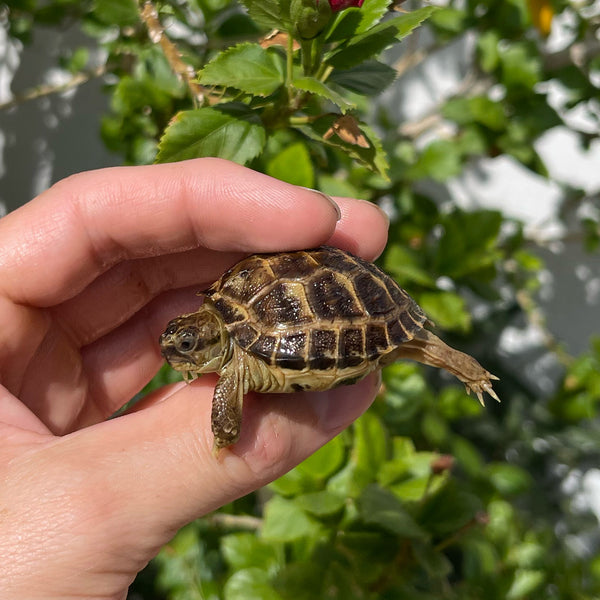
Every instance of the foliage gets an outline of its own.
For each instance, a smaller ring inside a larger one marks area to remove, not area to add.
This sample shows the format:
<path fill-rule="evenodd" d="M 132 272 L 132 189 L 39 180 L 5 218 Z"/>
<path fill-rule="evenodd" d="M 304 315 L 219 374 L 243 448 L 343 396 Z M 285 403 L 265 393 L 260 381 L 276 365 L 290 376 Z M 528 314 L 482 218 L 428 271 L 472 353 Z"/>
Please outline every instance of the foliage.
<path fill-rule="evenodd" d="M 34 25 L 57 26 L 76 22 L 104 50 L 102 67 L 111 103 L 100 132 L 108 147 L 132 164 L 219 155 L 296 184 L 384 203 L 394 215 L 382 266 L 416 298 L 453 344 L 467 348 L 501 379 L 497 388 L 504 403 L 483 409 L 443 374 L 403 362 L 386 369 L 382 391 L 372 410 L 308 460 L 271 485 L 184 528 L 132 587 L 132 597 L 182 599 L 392 598 L 591 599 L 600 596 L 599 537 L 582 535 L 595 522 L 564 491 L 564 475 L 596 463 L 600 456 L 598 416 L 600 401 L 600 342 L 596 338 L 585 355 L 573 358 L 545 331 L 548 349 L 562 372 L 553 392 L 545 395 L 526 382 L 519 365 L 498 353 L 503 328 L 519 319 L 543 326 L 535 301 L 543 263 L 522 225 L 496 210 L 462 211 L 454 202 L 440 203 L 432 192 L 482 157 L 508 156 L 543 178 L 549 174 L 533 142 L 558 123 L 572 128 L 564 112 L 575 107 L 597 119 L 598 18 L 587 2 L 569 3 L 565 0 L 449 1 L 444 7 L 395 5 L 388 0 L 368 0 L 344 10 L 308 0 L 198 0 L 171 0 L 137 6 L 132 0 L 56 1 L 21 0 L 4 2 L 10 35 L 26 43 L 35 33 Z M 426 52 L 442 52 L 467 34 L 475 46 L 469 78 L 456 95 L 441 102 L 427 123 L 400 124 L 394 107 L 376 99 L 419 60 L 413 47 L 394 66 L 385 51 L 424 24 L 432 41 Z M 587 249 L 597 249 L 600 232 L 597 199 L 556 181 L 575 208 L 585 207 L 575 225 Z M 92 52 L 76 47 L 61 63 L 75 74 L 93 71 Z M 552 52 L 546 40 L 554 21 L 569 22 L 569 38 L 562 50 Z M 549 97 L 550 81 L 566 90 L 564 105 L 558 108 Z M 149 387 L 167 382 L 174 374 L 163 368 Z M 446 126 L 442 136 L 426 128 L 429 123 Z M 580 131 L 582 144 L 591 142 L 590 132 Z"/>

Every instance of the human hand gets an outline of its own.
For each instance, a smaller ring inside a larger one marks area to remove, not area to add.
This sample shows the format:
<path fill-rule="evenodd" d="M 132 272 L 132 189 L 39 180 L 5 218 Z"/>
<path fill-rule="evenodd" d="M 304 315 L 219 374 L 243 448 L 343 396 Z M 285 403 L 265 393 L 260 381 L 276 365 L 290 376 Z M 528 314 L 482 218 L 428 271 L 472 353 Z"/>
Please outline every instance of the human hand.
<path fill-rule="evenodd" d="M 378 383 L 372 375 L 354 386 L 319 393 L 259 396 L 250 394 L 244 405 L 244 426 L 240 441 L 217 462 L 211 454 L 210 412 L 215 376 L 205 376 L 191 385 L 169 385 L 141 401 L 130 414 L 106 420 L 149 381 L 162 362 L 156 340 L 170 317 L 196 309 L 200 301 L 195 295 L 246 253 L 312 247 L 328 242 L 371 260 L 384 248 L 386 220 L 374 206 L 358 200 L 337 199 L 342 218 L 336 222 L 336 210 L 325 197 L 218 159 L 201 159 L 174 164 L 108 169 L 76 175 L 61 182 L 25 206 L 0 220 L 0 503 L 0 598 L 66 598 L 123 599 L 133 578 L 182 525 L 269 482 L 296 465 L 356 419 L 373 400 Z"/>

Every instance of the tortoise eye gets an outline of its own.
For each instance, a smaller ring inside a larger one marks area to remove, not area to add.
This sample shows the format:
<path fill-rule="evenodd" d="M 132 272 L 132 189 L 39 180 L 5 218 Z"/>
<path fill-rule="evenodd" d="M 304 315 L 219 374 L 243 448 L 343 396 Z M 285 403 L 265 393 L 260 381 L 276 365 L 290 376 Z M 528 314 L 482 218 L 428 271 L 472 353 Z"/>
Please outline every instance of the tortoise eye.
<path fill-rule="evenodd" d="M 195 349 L 198 339 L 197 335 L 197 331 L 188 329 L 180 332 L 176 342 L 177 349 L 181 352 L 188 353 Z"/>

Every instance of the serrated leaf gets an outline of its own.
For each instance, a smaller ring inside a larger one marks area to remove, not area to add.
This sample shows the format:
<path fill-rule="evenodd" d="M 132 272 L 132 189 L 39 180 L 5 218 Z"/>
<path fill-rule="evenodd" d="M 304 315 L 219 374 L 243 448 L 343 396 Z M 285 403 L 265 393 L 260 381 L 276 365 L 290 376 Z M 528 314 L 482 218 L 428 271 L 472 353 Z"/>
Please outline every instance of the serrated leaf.
<path fill-rule="evenodd" d="M 329 78 L 329 81 L 361 95 L 372 96 L 379 94 L 389 85 L 395 80 L 397 73 L 393 68 L 385 64 L 375 60 L 371 60 L 345 70 L 334 69 Z"/>
<path fill-rule="evenodd" d="M 368 30 L 379 22 L 387 12 L 392 0 L 365 0 L 361 7 L 351 7 L 338 13 L 329 30 L 325 37 L 328 42 L 339 41 L 346 40 L 354 35 L 362 33 Z"/>
<path fill-rule="evenodd" d="M 339 94 L 330 88 L 325 84 L 319 80 L 313 77 L 301 77 L 293 80 L 293 86 L 300 90 L 317 95 L 328 100 L 337 106 L 345 112 L 355 107 L 355 105 L 347 101 Z"/>
<path fill-rule="evenodd" d="M 198 76 L 200 82 L 205 85 L 215 85 L 234 88 L 256 96 L 268 96 L 284 83 L 284 66 L 282 57 L 274 50 L 262 48 L 259 44 L 249 43 L 242 43 L 220 53 L 201 70 Z"/>
<path fill-rule="evenodd" d="M 258 117 L 252 113 L 243 105 L 231 104 L 182 112 L 177 114 L 165 131 L 159 143 L 159 151 L 156 163 L 174 162 L 199 157 L 221 157 L 243 165 L 260 154 L 266 141 L 266 133 Z"/>
<path fill-rule="evenodd" d="M 387 20 L 371 28 L 365 32 L 354 36 L 339 49 L 333 51 L 331 55 L 327 58 L 327 62 L 334 67 L 343 69 L 352 67 L 376 56 L 395 41 L 401 40 L 430 16 L 438 7 L 428 6 Z"/>

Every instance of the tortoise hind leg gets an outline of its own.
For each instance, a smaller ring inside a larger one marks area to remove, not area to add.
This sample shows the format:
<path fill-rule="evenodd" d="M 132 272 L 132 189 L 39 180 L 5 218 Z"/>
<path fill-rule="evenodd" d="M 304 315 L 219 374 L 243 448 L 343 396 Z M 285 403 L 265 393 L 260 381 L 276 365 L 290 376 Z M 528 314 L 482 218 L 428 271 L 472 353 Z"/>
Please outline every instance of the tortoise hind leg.
<path fill-rule="evenodd" d="M 493 398 L 500 401 L 493 389 L 491 381 L 499 379 L 487 371 L 471 356 L 450 347 L 428 330 L 423 329 L 418 331 L 413 339 L 400 345 L 394 354 L 396 358 L 402 358 L 411 359 L 433 367 L 442 368 L 454 375 L 465 384 L 468 393 L 473 391 L 483 406 L 483 392 L 487 392 Z"/>

